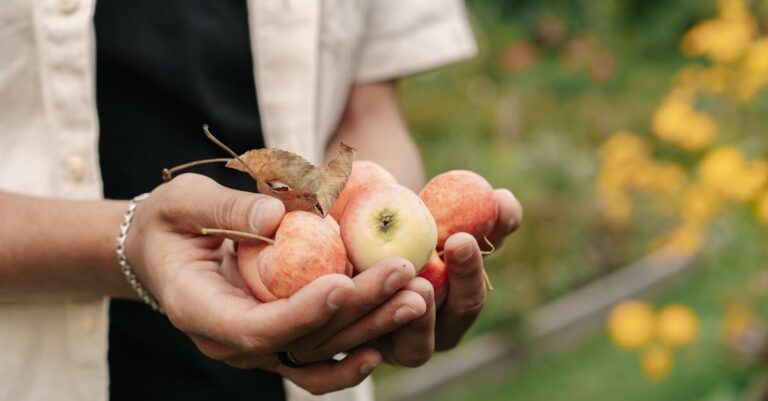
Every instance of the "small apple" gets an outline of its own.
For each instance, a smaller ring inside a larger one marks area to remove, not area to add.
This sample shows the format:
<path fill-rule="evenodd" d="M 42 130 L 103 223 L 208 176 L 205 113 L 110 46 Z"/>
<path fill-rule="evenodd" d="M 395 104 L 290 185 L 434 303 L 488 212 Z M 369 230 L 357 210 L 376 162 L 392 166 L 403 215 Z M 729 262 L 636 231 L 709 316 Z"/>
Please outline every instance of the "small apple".
<path fill-rule="evenodd" d="M 419 197 L 410 190 L 396 183 L 379 183 L 362 187 L 348 201 L 340 223 L 341 236 L 352 264 L 357 272 L 362 272 L 388 257 L 402 257 L 409 260 L 417 270 L 424 266 L 435 247 L 437 239 L 437 230 L 434 218 Z"/>
<path fill-rule="evenodd" d="M 294 211 L 285 214 L 275 234 L 274 244 L 264 243 L 241 243 L 238 247 L 238 268 L 245 282 L 256 298 L 263 302 L 267 302 L 289 297 L 308 283 L 322 275 L 335 273 L 344 274 L 347 267 L 347 259 L 343 242 L 332 224 L 317 215 L 301 211 Z"/>
<path fill-rule="evenodd" d="M 439 308 L 444 301 L 447 294 L 447 286 L 448 282 L 447 277 L 447 267 L 445 263 L 439 255 L 437 251 L 433 251 L 429 259 L 422 269 L 418 276 L 425 278 L 433 285 L 436 306 Z"/>
<path fill-rule="evenodd" d="M 498 214 L 498 207 L 492 186 L 482 177 L 474 172 L 463 170 L 453 170 L 438 175 L 428 182 L 419 195 L 434 217 L 438 228 L 438 242 L 437 249 L 442 251 L 445 241 L 453 234 L 459 232 L 466 232 L 474 236 L 480 244 L 494 227 Z"/>
<path fill-rule="evenodd" d="M 378 183 L 395 183 L 397 182 L 394 176 L 384 168 L 373 161 L 360 160 L 353 162 L 352 169 L 346 184 L 331 208 L 330 215 L 339 223 L 347 203 L 357 190 L 367 185 Z"/>

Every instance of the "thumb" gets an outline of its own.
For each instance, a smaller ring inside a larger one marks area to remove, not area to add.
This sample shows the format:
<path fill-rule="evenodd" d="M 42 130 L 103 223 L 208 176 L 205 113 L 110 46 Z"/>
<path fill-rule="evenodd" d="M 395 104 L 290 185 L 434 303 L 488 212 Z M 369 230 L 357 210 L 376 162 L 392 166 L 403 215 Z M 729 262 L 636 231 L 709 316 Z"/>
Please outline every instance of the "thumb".
<path fill-rule="evenodd" d="M 169 210 L 174 210 L 177 215 L 171 218 L 193 232 L 198 232 L 203 228 L 213 228 L 247 232 L 267 236 L 273 236 L 285 212 L 284 205 L 277 199 L 267 195 L 235 190 L 222 186 L 210 178 L 196 174 L 182 174 L 172 180 L 167 186 L 167 203 L 176 204 Z"/>

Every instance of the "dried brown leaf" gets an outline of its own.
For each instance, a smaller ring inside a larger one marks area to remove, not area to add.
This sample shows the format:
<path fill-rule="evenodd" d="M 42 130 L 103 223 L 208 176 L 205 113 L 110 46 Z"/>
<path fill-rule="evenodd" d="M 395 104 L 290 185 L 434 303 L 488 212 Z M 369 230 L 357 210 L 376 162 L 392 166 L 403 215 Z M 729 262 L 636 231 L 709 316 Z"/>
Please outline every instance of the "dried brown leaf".
<path fill-rule="evenodd" d="M 344 186 L 350 174 L 354 157 L 354 149 L 342 143 L 339 155 L 326 165 L 319 168 L 313 165 L 298 155 L 284 150 L 267 148 L 263 149 L 250 150 L 239 157 L 242 162 L 236 159 L 230 160 L 225 166 L 250 174 L 256 181 L 259 192 L 273 196 L 281 200 L 284 204 L 287 211 L 302 210 L 314 213 L 324 217 L 328 212 Z"/>

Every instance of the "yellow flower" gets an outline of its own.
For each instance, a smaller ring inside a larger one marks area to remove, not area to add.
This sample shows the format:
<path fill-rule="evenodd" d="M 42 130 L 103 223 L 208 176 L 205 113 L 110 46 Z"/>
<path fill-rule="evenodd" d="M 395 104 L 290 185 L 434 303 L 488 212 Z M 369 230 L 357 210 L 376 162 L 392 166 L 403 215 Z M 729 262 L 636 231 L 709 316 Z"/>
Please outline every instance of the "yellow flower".
<path fill-rule="evenodd" d="M 692 96 L 699 92 L 718 94 L 724 93 L 729 86 L 733 78 L 733 69 L 728 66 L 719 64 L 711 67 L 705 67 L 696 65 L 684 67 L 678 75 L 676 79 L 676 88 L 682 92 Z"/>
<path fill-rule="evenodd" d="M 677 304 L 666 306 L 658 312 L 657 326 L 658 335 L 660 339 L 667 344 L 674 346 L 684 346 L 693 342 L 696 338 L 698 332 L 699 324 L 698 319 L 694 311 L 684 305 Z"/>
<path fill-rule="evenodd" d="M 599 153 L 603 164 L 609 165 L 612 167 L 631 167 L 646 160 L 650 152 L 648 143 L 638 136 L 628 132 L 623 131 L 613 135 L 601 144 Z"/>
<path fill-rule="evenodd" d="M 699 225 L 703 225 L 715 218 L 722 208 L 723 204 L 722 197 L 710 187 L 698 184 L 688 187 L 685 191 L 681 200 L 681 211 L 684 221 Z"/>
<path fill-rule="evenodd" d="M 743 55 L 757 31 L 757 23 L 747 9 L 743 0 L 724 0 L 719 2 L 720 13 L 717 17 L 705 20 L 699 23 L 686 33 L 682 41 L 681 46 L 684 53 L 690 56 L 706 56 L 716 62 L 725 63 L 733 62 Z"/>
<path fill-rule="evenodd" d="M 650 346 L 643 351 L 641 358 L 641 370 L 646 379 L 652 382 L 656 382 L 661 381 L 667 378 L 674 364 L 673 356 L 669 348 L 657 344 Z"/>
<path fill-rule="evenodd" d="M 613 342 L 620 347 L 632 349 L 641 347 L 649 342 L 654 334 L 655 318 L 655 313 L 649 304 L 641 301 L 632 300 L 622 302 L 614 307 L 609 314 L 607 324 L 608 333 Z"/>
<path fill-rule="evenodd" d="M 620 191 L 602 191 L 599 194 L 602 205 L 603 215 L 611 226 L 616 227 L 623 227 L 628 223 L 631 217 L 633 208 L 633 204 L 631 199 L 627 193 Z"/>
<path fill-rule="evenodd" d="M 754 98 L 756 94 L 768 84 L 768 38 L 763 38 L 752 43 L 745 56 L 741 71 L 740 70 L 738 86 L 736 87 L 737 98 L 742 101 L 748 101 Z"/>
<path fill-rule="evenodd" d="M 699 150 L 709 145 L 718 132 L 717 124 L 709 115 L 694 110 L 692 103 L 693 99 L 691 95 L 679 90 L 673 90 L 663 101 L 655 113 L 652 120 L 652 130 L 658 138 L 677 145 L 689 151 Z"/>
<path fill-rule="evenodd" d="M 750 163 L 746 162 L 742 153 L 738 148 L 731 146 L 723 146 L 710 151 L 699 164 L 699 173 L 702 183 L 712 188 L 725 198 L 740 202 L 746 202 L 752 200 L 765 185 L 768 180 L 768 160 L 757 160 Z"/>

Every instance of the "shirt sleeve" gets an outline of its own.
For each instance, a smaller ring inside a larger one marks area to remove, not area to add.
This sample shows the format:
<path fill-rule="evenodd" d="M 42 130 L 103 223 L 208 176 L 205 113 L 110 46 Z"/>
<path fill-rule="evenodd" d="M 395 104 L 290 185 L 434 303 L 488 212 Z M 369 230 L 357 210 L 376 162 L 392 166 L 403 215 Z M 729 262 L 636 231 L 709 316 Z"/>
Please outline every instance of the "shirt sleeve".
<path fill-rule="evenodd" d="M 393 2 L 389 0 L 373 0 L 370 12 L 366 35 L 362 47 L 356 75 L 356 83 L 367 83 L 388 80 L 424 71 L 474 56 L 478 51 L 462 0 L 410 0 L 406 2 Z"/>

